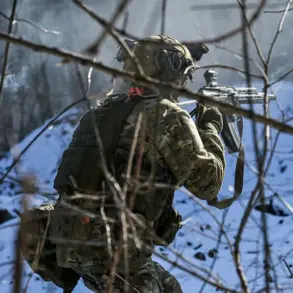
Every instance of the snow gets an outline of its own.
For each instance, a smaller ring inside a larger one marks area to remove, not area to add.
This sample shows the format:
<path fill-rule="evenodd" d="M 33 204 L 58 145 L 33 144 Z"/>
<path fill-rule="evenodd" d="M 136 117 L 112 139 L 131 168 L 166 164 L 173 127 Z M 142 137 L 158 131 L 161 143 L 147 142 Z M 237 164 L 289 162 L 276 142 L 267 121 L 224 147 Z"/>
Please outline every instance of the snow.
<path fill-rule="evenodd" d="M 169 259 L 175 261 L 194 271 L 199 272 L 202 276 L 206 276 L 204 270 L 208 270 L 216 257 L 213 275 L 221 278 L 227 286 L 240 290 L 239 281 L 226 237 L 233 243 L 251 191 L 254 187 L 257 177 L 255 173 L 256 167 L 253 151 L 251 123 L 245 119 L 244 139 L 247 163 L 245 171 L 245 182 L 243 194 L 227 211 L 225 223 L 226 236 L 222 235 L 219 241 L 218 236 L 224 212 L 211 207 L 211 215 L 200 206 L 207 207 L 206 203 L 201 200 L 201 206 L 187 195 L 187 190 L 176 191 L 174 205 L 183 216 L 184 226 L 179 232 L 175 240 L 168 249 L 158 247 L 157 251 Z M 15 237 L 19 220 L 17 214 L 23 194 L 17 180 L 21 174 L 30 174 L 36 177 L 41 193 L 47 192 L 47 198 L 37 194 L 30 198 L 30 205 L 37 205 L 45 201 L 51 201 L 56 197 L 52 184 L 58 163 L 63 151 L 67 146 L 74 130 L 82 113 L 74 108 L 64 114 L 57 122 L 47 129 L 29 149 L 22 158 L 20 163 L 10 173 L 6 180 L 0 187 L 0 208 L 6 208 L 16 217 L 0 226 L 1 233 L 0 244 L 0 291 L 10 293 L 13 267 L 9 262 L 13 262 Z M 293 214 L 274 196 L 273 206 L 282 210 L 287 216 L 282 217 L 270 214 L 266 214 L 272 257 L 271 267 L 275 266 L 275 271 L 279 284 L 283 287 L 292 287 L 289 272 L 281 258 L 284 258 L 291 267 L 292 261 L 292 253 L 291 244 L 293 240 L 292 224 Z M 261 222 L 261 212 L 254 210 L 247 224 L 243 234 L 241 245 L 241 262 L 252 292 L 256 292 L 264 286 L 263 255 L 263 236 L 260 232 Z M 266 179 L 266 197 L 271 196 L 276 192 L 287 200 L 289 204 L 293 204 L 292 194 L 292 160 L 293 140 L 291 136 L 282 134 L 268 175 Z M 154 260 L 158 260 L 161 264 L 176 276 L 181 284 L 184 292 L 199 292 L 203 282 L 154 255 Z M 220 194 L 221 198 L 231 197 L 233 193 L 233 182 L 236 157 L 227 154 L 227 167 L 225 180 Z M 35 130 L 11 150 L 0 162 L 0 174 L 4 173 L 6 169 L 13 161 L 12 154 L 17 155 L 38 134 L 42 127 Z M 278 96 L 279 102 L 285 109 L 290 106 L 290 97 L 293 90 L 292 85 L 284 82 L 276 85 L 274 89 Z M 41 292 L 43 288 L 49 292 L 62 292 L 58 288 L 39 279 L 38 275 L 33 275 L 27 292 Z M 272 103 L 271 112 L 274 118 L 281 117 L 277 105 Z M 181 253 L 190 262 L 187 266 L 185 260 L 178 260 L 177 256 L 172 253 L 170 249 Z M 80 281 L 74 292 L 89 292 Z M 24 285 L 31 270 L 25 264 Z M 207 284 L 202 292 L 215 292 L 215 289 Z M 204 256 L 204 260 L 199 260 L 193 256 L 197 255 Z M 276 130 L 271 130 L 272 137 L 276 136 Z M 276 278 L 272 270 L 271 277 Z M 185 108 L 190 110 L 192 105 Z M 212 254 L 215 248 L 217 253 Z M 199 265 L 202 269 L 198 270 Z"/>

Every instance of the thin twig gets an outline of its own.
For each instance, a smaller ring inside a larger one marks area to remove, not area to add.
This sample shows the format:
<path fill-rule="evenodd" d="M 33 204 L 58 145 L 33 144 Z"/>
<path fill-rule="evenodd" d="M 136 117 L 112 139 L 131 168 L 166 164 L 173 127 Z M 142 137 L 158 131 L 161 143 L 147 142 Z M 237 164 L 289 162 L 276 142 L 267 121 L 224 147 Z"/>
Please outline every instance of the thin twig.
<path fill-rule="evenodd" d="M 254 44 L 261 61 L 264 66 L 265 66 L 266 62 L 262 51 L 255 35 L 253 31 L 251 26 L 249 24 L 247 27 L 248 29 Z M 243 14 L 243 16 L 245 23 L 248 23 L 248 20 L 246 14 Z M 241 9 L 243 8 L 242 4 L 240 0 L 237 0 L 238 4 Z M 249 60 L 249 56 L 245 56 L 248 58 Z M 246 4 L 246 8 L 247 10 L 247 6 Z"/>
<path fill-rule="evenodd" d="M 15 17 L 17 18 L 14 18 L 13 24 L 15 24 L 17 22 L 23 22 L 28 24 L 32 26 L 45 33 L 50 34 L 54 34 L 58 35 L 61 33 L 57 31 L 48 30 L 36 24 L 35 23 L 25 19 L 19 18 Z M 5 15 L 5 14 L 0 11 L 0 15 L 4 17 L 5 19 L 9 20 L 9 17 Z"/>
<path fill-rule="evenodd" d="M 113 289 L 113 285 L 115 280 L 116 272 L 120 259 L 120 258 L 122 247 L 121 242 L 122 242 L 121 240 L 119 244 L 118 244 L 114 253 L 113 262 L 111 267 L 109 276 L 107 280 L 106 286 L 106 290 L 105 293 L 111 293 Z"/>
<path fill-rule="evenodd" d="M 127 29 L 128 22 L 129 20 L 129 13 L 127 10 L 124 15 L 123 23 L 122 28 L 125 32 Z"/>
<path fill-rule="evenodd" d="M 167 0 L 162 0 L 161 18 L 161 35 L 165 35 L 165 31 L 166 19 L 166 12 Z"/>
<path fill-rule="evenodd" d="M 212 210 L 208 208 L 205 204 L 201 203 L 203 202 L 197 198 L 191 193 L 187 190 L 185 190 L 181 188 L 180 191 L 185 194 L 191 199 L 204 210 L 210 215 L 217 224 L 218 225 L 220 230 L 222 230 L 223 235 L 225 238 L 229 247 L 231 254 L 233 253 L 233 247 L 230 239 L 228 235 L 225 230 L 220 227 L 222 227 L 222 223 L 218 220 L 217 216 L 214 214 Z"/>
<path fill-rule="evenodd" d="M 266 4 L 266 0 L 261 0 L 256 10 L 251 17 L 249 21 L 243 24 L 239 27 L 229 32 L 219 36 L 213 38 L 205 39 L 197 41 L 199 44 L 199 42 L 206 43 L 212 43 L 221 41 L 231 37 L 243 31 L 246 27 L 251 26 L 257 20 L 261 13 L 263 9 Z M 188 45 L 192 45 L 195 43 L 193 42 L 181 42 L 184 44 Z"/>
<path fill-rule="evenodd" d="M 244 56 L 243 54 L 233 51 L 230 49 L 220 45 L 214 44 L 215 47 L 222 50 L 226 51 L 234 55 L 237 59 L 242 60 L 243 60 Z M 263 68 L 261 68 L 260 64 L 254 60 L 254 59 L 250 57 L 249 60 L 251 62 L 255 65 L 262 75 L 262 77 L 266 79 L 269 84 L 269 80 L 268 78 L 265 74 Z"/>
<path fill-rule="evenodd" d="M 15 280 L 14 281 L 13 292 L 16 293 L 20 293 L 21 291 L 23 272 L 23 268 L 21 252 L 24 247 L 25 243 L 25 239 L 26 231 L 23 231 L 20 226 L 17 232 L 17 240 L 15 246 L 15 253 L 16 257 L 15 264 L 15 272 L 14 276 Z M 26 211 L 28 207 L 27 202 L 26 196 L 22 199 L 21 203 L 23 207 L 24 211 Z"/>
<path fill-rule="evenodd" d="M 139 142 L 139 148 L 137 152 L 136 164 L 134 172 L 134 180 L 138 182 L 142 165 L 144 149 L 146 130 L 144 113 L 142 113 L 142 126 Z M 132 212 L 135 202 L 137 189 L 138 187 L 139 186 L 135 185 L 135 188 L 133 188 L 132 192 L 129 198 L 129 208 Z"/>
<path fill-rule="evenodd" d="M 135 127 L 133 140 L 131 146 L 130 153 L 127 165 L 126 172 L 126 179 L 123 188 L 123 193 L 121 196 L 122 200 L 122 204 L 121 208 L 123 212 L 124 222 L 125 223 L 122 227 L 123 231 L 122 236 L 123 234 L 123 242 L 124 262 L 124 273 L 126 282 L 129 282 L 129 270 L 128 247 L 128 229 L 127 220 L 129 217 L 127 214 L 126 210 L 127 204 L 127 199 L 126 197 L 128 189 L 129 179 L 130 181 L 132 171 L 134 156 L 137 145 L 138 138 L 141 127 L 142 117 L 142 113 L 139 113 L 137 119 L 136 125 Z M 124 284 L 125 286 L 124 291 L 128 290 L 127 284 L 125 282 Z"/>
<path fill-rule="evenodd" d="M 250 26 L 257 20 L 266 4 L 266 0 L 261 0 L 261 1 L 257 7 L 256 11 L 253 14 L 248 22 L 248 23 L 233 30 L 216 37 L 211 38 L 207 38 L 193 42 L 187 41 L 182 41 L 183 44 L 192 45 L 202 42 L 203 43 L 213 43 L 222 41 L 231 37 L 241 32 L 244 27 Z M 122 29 L 116 28 L 115 26 L 111 25 L 117 32 L 130 38 L 136 40 L 140 40 L 141 38 L 129 33 Z M 103 21 L 106 23 L 108 23 L 109 26 L 110 24 L 105 20 Z M 95 44 L 91 45 L 94 49 L 95 45 Z M 75 1 L 79 1 L 80 3 L 80 0 L 73 0 Z"/>
<path fill-rule="evenodd" d="M 104 197 L 101 204 L 100 211 L 104 224 L 106 232 L 107 242 L 108 252 L 111 258 L 113 257 L 112 241 L 111 236 L 111 230 L 110 226 L 108 222 L 107 216 L 106 216 L 104 207 L 105 203 L 105 197 Z"/>
<path fill-rule="evenodd" d="M 240 280 L 241 286 L 243 292 L 250 292 L 245 274 L 244 273 L 241 261 L 240 248 L 241 237 L 236 237 L 234 245 L 234 253 L 233 257 L 236 267 L 236 271 Z M 246 72 L 246 77 L 247 87 L 251 87 L 250 66 L 249 59 L 249 55 L 246 29 L 242 29 L 242 44 L 244 59 L 243 58 L 244 63 L 244 67 Z M 241 14 L 242 24 L 247 23 L 246 18 L 246 0 L 243 0 L 241 5 L 239 5 L 241 9 Z M 256 137 L 256 129 L 255 120 L 252 124 L 253 130 L 254 144 L 256 153 L 258 153 L 258 149 Z M 251 102 L 250 105 L 250 111 L 254 112 L 253 111 L 253 107 Z M 247 222 L 246 219 L 245 222 L 242 222 L 243 226 L 243 230 Z M 241 231 L 241 225 L 238 230 Z M 238 231 L 237 235 L 241 235 Z M 240 2 L 237 3 L 240 4 Z"/>
<path fill-rule="evenodd" d="M 200 43 L 214 43 L 222 41 L 231 37 L 241 32 L 244 27 L 250 26 L 257 20 L 261 13 L 261 12 L 266 4 L 266 0 L 261 0 L 255 12 L 251 17 L 247 24 L 243 27 L 244 26 L 241 26 L 233 30 L 221 35 L 217 37 L 206 39 L 208 38 L 200 39 L 202 40 L 197 40 L 194 42 L 187 41 L 183 41 L 180 43 L 188 45 L 192 45 Z M 99 17 L 102 22 L 105 23 L 102 25 L 112 27 L 116 32 L 129 38 L 137 41 L 143 39 L 139 37 L 130 33 L 123 29 L 118 28 L 101 17 Z M 79 0 L 74 0 L 72 1 L 77 1 L 81 3 L 82 4 L 83 3 Z M 93 43 L 93 48 L 95 47 Z"/>
<path fill-rule="evenodd" d="M 270 268 L 271 256 L 268 235 L 268 226 L 267 224 L 266 213 L 264 212 L 261 213 L 262 223 L 262 228 L 264 243 L 264 250 L 265 254 L 264 265 L 266 289 L 266 293 L 270 293 L 270 272 L 269 274 Z M 260 197 L 262 206 L 264 209 L 265 203 L 265 196 L 264 185 L 261 181 L 260 190 Z"/>
<path fill-rule="evenodd" d="M 278 29 L 275 35 L 272 43 L 269 50 L 266 63 L 269 64 L 272 54 L 274 47 L 280 33 L 281 33 L 283 26 L 283 24 L 289 9 L 292 2 L 292 0 L 289 0 L 287 3 L 286 7 L 282 16 L 279 23 Z"/>
<path fill-rule="evenodd" d="M 128 188 L 129 182 L 131 178 L 132 169 L 134 157 L 138 139 L 139 133 L 141 127 L 142 117 L 142 113 L 139 113 L 138 116 L 134 133 L 133 141 L 131 147 L 128 161 L 126 170 L 125 179 L 125 183 L 123 189 L 123 191 L 126 195 Z"/>
<path fill-rule="evenodd" d="M 269 241 L 268 230 L 266 213 L 262 212 L 261 215 L 263 227 L 264 246 L 265 258 L 265 272 L 266 288 L 266 292 L 269 293 L 270 291 L 270 276 L 269 272 L 270 268 L 270 263 L 272 262 Z M 265 138 L 262 158 L 259 164 L 260 176 L 260 197 L 261 203 L 264 209 L 265 203 L 265 197 L 264 178 L 265 174 L 264 173 L 264 166 L 266 159 L 268 146 L 269 134 L 269 127 L 265 125 Z M 278 29 L 274 37 L 273 41 L 269 50 L 265 66 L 265 71 L 268 76 L 269 65 L 272 55 L 273 50 L 277 40 L 282 30 L 284 21 L 291 4 L 292 0 L 289 0 L 287 3 L 286 8 L 279 23 Z M 264 115 L 267 116 L 268 114 L 268 101 L 267 92 L 269 85 L 265 83 L 264 88 Z M 275 270 L 274 275 L 276 276 Z"/>
<path fill-rule="evenodd" d="M 282 13 L 286 11 L 286 9 L 284 10 L 265 10 L 262 12 L 267 13 Z M 292 11 L 293 9 L 293 8 L 289 8 L 291 9 L 288 9 L 288 11 Z"/>
<path fill-rule="evenodd" d="M 222 215 L 222 222 L 220 228 L 219 234 L 216 247 L 216 254 L 218 253 L 220 246 L 221 240 L 222 234 L 223 236 L 224 226 L 225 220 L 228 213 L 228 209 L 224 211 Z M 217 257 L 217 255 L 214 258 L 212 263 L 210 267 L 210 268 L 211 273 L 216 263 Z M 205 281 L 202 285 L 202 286 L 199 291 L 199 293 L 202 293 L 207 283 Z M 209 276 L 208 277 L 209 279 Z"/>
<path fill-rule="evenodd" d="M 132 0 L 121 0 L 120 4 L 115 11 L 115 12 L 107 26 L 106 24 L 103 31 L 97 40 L 91 45 L 87 51 L 92 54 L 97 54 L 101 45 L 109 32 L 109 28 L 112 28 L 113 26 L 120 16 L 125 10 L 129 4 Z M 75 3 L 79 5 L 83 5 L 82 1 L 78 0 L 73 0 L 74 2 Z"/>
<path fill-rule="evenodd" d="M 126 43 L 118 34 L 113 28 L 113 25 L 110 24 L 106 22 L 103 22 L 101 18 L 91 9 L 83 4 L 81 1 L 77 0 L 73 0 L 74 3 L 80 8 L 84 11 L 97 22 L 102 25 L 103 25 L 105 29 L 116 41 L 126 52 L 132 61 L 138 72 L 142 75 L 144 75 L 143 69 L 133 52 L 131 51 Z M 87 49 L 86 52 L 93 54 L 92 49 Z M 96 50 L 96 48 L 93 49 Z"/>
<path fill-rule="evenodd" d="M 42 237 L 38 242 L 35 253 L 35 256 L 31 267 L 34 272 L 37 270 L 39 262 L 40 257 L 43 252 L 43 250 L 48 232 L 51 220 L 51 212 L 48 213 L 47 221 L 44 233 L 43 233 Z M 30 282 L 32 278 L 33 275 L 30 275 L 26 283 L 26 285 L 23 291 L 23 293 L 26 293 Z"/>
<path fill-rule="evenodd" d="M 199 11 L 204 10 L 221 10 L 232 9 L 236 9 L 240 7 L 237 4 L 233 3 L 220 3 L 218 4 L 205 4 L 193 5 L 191 8 L 191 10 Z M 246 9 L 250 9 L 257 8 L 259 4 L 255 3 L 249 3 L 251 4 L 247 4 Z M 281 5 L 277 3 L 268 3 L 267 5 L 266 3 L 266 7 L 277 7 Z"/>
<path fill-rule="evenodd" d="M 3 182 L 6 177 L 10 172 L 16 165 L 20 160 L 21 158 L 27 151 L 31 146 L 32 144 L 36 142 L 39 137 L 52 125 L 55 121 L 67 111 L 76 105 L 82 102 L 86 101 L 87 100 L 83 98 L 71 104 L 64 109 L 57 115 L 46 124 L 42 129 L 27 145 L 18 155 L 14 160 L 12 164 L 9 166 L 4 174 L 1 178 L 0 180 L 0 184 Z"/>
<path fill-rule="evenodd" d="M 212 68 L 219 68 L 226 69 L 237 72 L 245 74 L 246 72 L 246 71 L 232 66 L 221 64 L 210 64 L 212 65 L 207 65 L 201 66 L 198 68 L 196 70 Z M 262 74 L 262 76 L 250 73 L 248 74 L 252 77 L 253 77 L 264 80 L 263 79 L 264 77 Z"/>
<path fill-rule="evenodd" d="M 286 266 L 290 274 L 291 278 L 293 277 L 293 273 L 290 267 L 285 259 L 286 258 L 282 258 L 282 259 Z"/>
<path fill-rule="evenodd" d="M 175 266 L 179 269 L 190 274 L 190 275 L 195 277 L 215 287 L 223 290 L 227 292 L 236 293 L 240 292 L 232 289 L 233 288 L 228 288 L 224 285 L 221 284 L 217 282 L 211 281 L 212 280 L 206 278 L 199 273 L 195 271 L 193 271 L 182 265 L 177 262 L 172 261 L 169 259 L 163 256 L 155 250 L 154 249 L 153 253 L 162 259 Z M 131 214 L 132 217 L 136 224 L 142 227 L 145 227 L 145 224 L 138 218 L 133 214 Z M 159 239 L 157 235 L 153 234 L 150 230 L 146 231 L 151 234 L 152 238 L 153 236 L 156 241 L 161 241 L 165 247 L 166 243 L 160 239 Z M 183 260 L 187 261 L 187 263 L 195 267 L 195 265 L 191 263 L 184 258 L 179 254 L 175 252 L 175 255 L 180 257 Z M 145 243 L 143 243 L 143 247 L 144 245 L 147 249 L 151 249 L 153 248 L 149 245 Z M 200 269 L 206 271 L 207 271 L 208 274 L 211 273 L 204 268 Z M 174 253 L 170 248 L 168 249 L 170 250 Z"/>
<path fill-rule="evenodd" d="M 15 247 L 15 252 L 16 258 L 15 265 L 14 280 L 13 293 L 20 293 L 21 291 L 21 287 L 23 270 L 21 254 L 21 247 L 23 244 L 23 234 L 20 228 L 19 229 L 17 235 L 17 239 Z"/>
<path fill-rule="evenodd" d="M 274 81 L 270 83 L 269 82 L 269 86 L 271 86 L 279 82 L 284 79 L 288 76 L 293 72 L 293 68 L 292 68 L 280 77 Z"/>

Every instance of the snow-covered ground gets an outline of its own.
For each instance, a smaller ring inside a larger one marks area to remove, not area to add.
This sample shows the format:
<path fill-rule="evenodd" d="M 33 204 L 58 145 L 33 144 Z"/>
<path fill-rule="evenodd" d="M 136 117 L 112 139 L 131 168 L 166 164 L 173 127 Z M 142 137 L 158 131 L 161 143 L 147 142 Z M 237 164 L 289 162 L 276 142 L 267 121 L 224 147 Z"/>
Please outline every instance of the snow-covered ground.
<path fill-rule="evenodd" d="M 244 191 L 239 201 L 235 203 L 228 210 L 225 222 L 225 233 L 219 241 L 219 224 L 222 220 L 223 212 L 212 208 L 213 217 L 182 191 L 177 191 L 175 197 L 175 206 L 183 216 L 185 223 L 170 248 L 179 252 L 192 263 L 188 265 L 182 259 L 177 262 L 191 269 L 193 263 L 197 267 L 196 271 L 205 276 L 204 270 L 208 270 L 215 260 L 213 274 L 222 278 L 227 286 L 240 290 L 239 281 L 230 251 L 227 238 L 233 243 L 250 192 L 253 188 L 257 177 L 252 168 L 255 167 L 252 142 L 251 123 L 246 120 L 245 125 L 244 141 L 246 149 L 246 158 L 248 165 L 246 166 Z M 47 129 L 29 149 L 22 158 L 20 163 L 10 173 L 6 180 L 0 187 L 0 208 L 6 208 L 16 217 L 1 225 L 0 250 L 0 292 L 11 292 L 11 287 L 14 252 L 14 245 L 21 199 L 23 195 L 18 179 L 21 174 L 33 174 L 37 180 L 40 193 L 46 194 L 48 198 L 37 194 L 30 201 L 31 205 L 37 205 L 45 200 L 49 201 L 55 198 L 55 190 L 51 187 L 61 154 L 68 144 L 81 113 L 76 110 L 71 110 L 63 115 L 59 120 Z M 269 271 L 273 280 L 277 279 L 279 284 L 290 292 L 293 288 L 292 280 L 289 276 L 289 272 L 281 258 L 284 257 L 289 265 L 293 264 L 293 258 L 291 244 L 293 240 L 292 213 L 274 196 L 273 209 L 279 208 L 284 216 L 267 214 L 268 228 L 272 254 L 271 267 L 275 266 L 275 270 Z M 248 222 L 244 232 L 241 246 L 242 264 L 252 292 L 256 292 L 264 286 L 262 233 L 260 233 L 261 220 L 259 211 L 254 210 Z M 291 162 L 293 158 L 293 138 L 288 135 L 282 135 L 267 179 L 266 196 L 270 196 L 277 192 L 292 205 L 293 201 L 291 194 L 293 189 Z M 184 292 L 199 292 L 203 282 L 172 266 L 155 255 L 154 258 L 175 274 L 182 286 Z M 12 148 L 11 152 L 0 160 L 0 176 L 4 173 L 13 160 L 13 156 L 17 155 L 38 134 L 42 126 L 27 136 L 22 142 Z M 219 197 L 227 197 L 232 196 L 234 171 L 236 158 L 227 154 L 227 174 Z M 48 292 L 60 292 L 58 288 L 41 280 L 38 276 L 34 275 L 26 292 L 41 292 L 41 288 Z M 293 89 L 291 84 L 283 83 L 274 88 L 284 109 L 290 106 L 290 99 Z M 168 249 L 158 248 L 158 252 L 172 260 L 177 259 Z M 272 116 L 278 119 L 280 115 L 276 104 L 272 104 Z M 74 292 L 89 292 L 80 281 Z M 202 292 L 215 292 L 215 288 L 206 285 Z M 30 271 L 27 265 L 24 276 L 24 283 L 26 283 Z M 271 137 L 275 137 L 276 133 L 273 129 Z M 203 268 L 198 271 L 198 265 Z"/>

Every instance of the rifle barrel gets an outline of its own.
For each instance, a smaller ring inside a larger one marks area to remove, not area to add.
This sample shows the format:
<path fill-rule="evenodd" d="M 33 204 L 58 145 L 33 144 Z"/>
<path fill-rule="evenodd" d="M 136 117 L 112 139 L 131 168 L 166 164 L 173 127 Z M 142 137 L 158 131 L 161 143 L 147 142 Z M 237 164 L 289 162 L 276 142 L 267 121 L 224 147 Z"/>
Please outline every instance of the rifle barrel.
<path fill-rule="evenodd" d="M 237 96 L 239 100 L 239 104 L 251 104 L 249 103 L 256 104 L 263 104 L 264 102 L 264 93 L 259 93 L 257 94 L 249 94 L 247 95 L 241 94 Z M 276 100 L 276 96 L 274 95 L 269 94 L 267 95 L 268 101 L 275 100 Z"/>

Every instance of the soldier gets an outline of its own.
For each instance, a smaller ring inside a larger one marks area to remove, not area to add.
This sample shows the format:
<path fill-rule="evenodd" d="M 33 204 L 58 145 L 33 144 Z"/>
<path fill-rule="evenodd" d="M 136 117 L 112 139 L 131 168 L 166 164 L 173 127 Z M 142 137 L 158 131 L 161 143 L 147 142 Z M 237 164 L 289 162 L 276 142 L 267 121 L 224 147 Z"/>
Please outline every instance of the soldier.
<path fill-rule="evenodd" d="M 181 109 L 176 103 L 179 98 L 175 91 L 151 87 L 147 88 L 133 82 L 128 95 L 119 95 L 108 98 L 102 105 L 89 111 L 83 116 L 68 148 L 63 154 L 54 185 L 60 196 L 52 216 L 49 236 L 53 244 L 56 244 L 56 258 L 59 266 L 72 269 L 82 277 L 87 287 L 96 292 L 104 292 L 106 286 L 114 266 L 114 260 L 120 259 L 115 270 L 115 278 L 112 292 L 122 292 L 126 285 L 130 292 L 155 293 L 164 292 L 183 292 L 175 277 L 151 259 L 154 245 L 161 244 L 156 235 L 167 245 L 172 242 L 181 226 L 181 217 L 172 206 L 173 195 L 176 188 L 183 185 L 194 195 L 203 200 L 215 200 L 222 184 L 225 169 L 224 148 L 219 135 L 223 128 L 222 116 L 216 108 L 201 106 L 201 119 L 195 124 L 187 112 Z M 175 83 L 181 88 L 185 87 L 195 68 L 195 63 L 189 50 L 175 39 L 164 36 L 153 36 L 133 44 L 132 50 L 145 74 L 163 81 Z M 124 63 L 124 69 L 137 74 L 137 65 L 129 55 L 118 56 Z M 123 195 L 117 186 L 115 179 L 125 192 L 127 208 L 133 212 L 133 218 L 129 213 L 124 217 L 129 225 L 123 228 Z M 137 145 L 134 155 L 130 157 L 131 150 L 134 144 L 134 134 L 140 118 L 140 125 Z M 128 239 L 124 240 L 123 235 L 128 235 Z"/>

